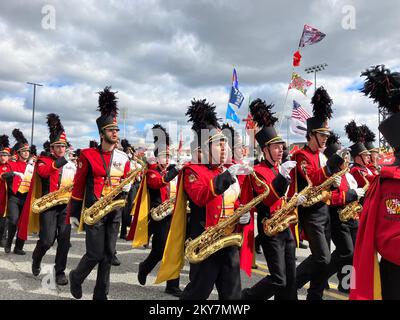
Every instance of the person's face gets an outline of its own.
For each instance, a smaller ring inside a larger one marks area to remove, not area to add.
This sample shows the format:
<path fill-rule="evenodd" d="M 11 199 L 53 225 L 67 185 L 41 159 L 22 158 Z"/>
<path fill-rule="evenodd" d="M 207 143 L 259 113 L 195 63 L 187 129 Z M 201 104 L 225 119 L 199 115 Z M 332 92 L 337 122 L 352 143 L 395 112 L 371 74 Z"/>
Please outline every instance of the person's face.
<path fill-rule="evenodd" d="M 370 155 L 366 154 L 360 154 L 362 155 L 357 155 L 355 158 L 355 162 L 359 164 L 360 165 L 364 166 L 368 165 L 371 161 Z"/>
<path fill-rule="evenodd" d="M 314 145 L 318 148 L 323 149 L 321 148 L 325 148 L 327 139 L 328 139 L 328 135 L 322 134 L 318 132 L 317 132 L 311 136 L 311 141 L 313 141 Z M 319 144 L 318 146 L 318 142 L 319 140 Z"/>
<path fill-rule="evenodd" d="M 20 151 L 19 154 L 21 158 L 25 161 L 28 160 L 30 153 L 30 151 L 28 150 L 23 150 L 25 151 Z"/>
<path fill-rule="evenodd" d="M 55 156 L 59 158 L 64 156 L 66 152 L 66 147 L 65 145 L 57 144 L 52 147 L 53 148 L 53 152 Z"/>
<path fill-rule="evenodd" d="M 224 141 L 223 139 L 212 142 L 210 147 L 211 155 L 210 164 L 222 164 L 225 162 L 226 158 L 226 144 L 225 140 Z"/>
<path fill-rule="evenodd" d="M 370 159 L 371 157 L 371 162 L 375 164 L 378 162 L 379 154 L 378 152 L 371 152 Z"/>
<path fill-rule="evenodd" d="M 280 144 L 272 144 L 264 148 L 264 157 L 266 157 L 270 162 L 275 163 L 279 163 L 282 161 L 283 151 L 283 143 L 278 143 Z M 269 148 L 270 153 L 265 149 Z"/>
<path fill-rule="evenodd" d="M 104 129 L 103 132 L 102 136 L 105 141 L 110 144 L 114 144 L 118 143 L 119 133 L 119 129 Z"/>
<path fill-rule="evenodd" d="M 157 157 L 157 161 L 162 169 L 168 167 L 170 161 L 170 157 L 169 153 L 163 153 Z"/>
<path fill-rule="evenodd" d="M 7 163 L 7 162 L 9 158 L 9 156 L 7 155 L 0 155 L 0 164 L 4 164 Z"/>

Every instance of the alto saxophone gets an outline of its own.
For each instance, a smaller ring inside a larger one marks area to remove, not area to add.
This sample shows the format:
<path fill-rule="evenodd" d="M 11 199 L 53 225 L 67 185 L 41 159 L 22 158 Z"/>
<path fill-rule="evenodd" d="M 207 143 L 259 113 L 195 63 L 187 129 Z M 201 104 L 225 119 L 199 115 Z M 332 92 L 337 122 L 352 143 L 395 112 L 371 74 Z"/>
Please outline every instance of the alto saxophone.
<path fill-rule="evenodd" d="M 88 225 L 92 225 L 96 223 L 109 213 L 114 210 L 121 207 L 125 206 L 126 199 L 122 199 L 114 200 L 122 191 L 123 187 L 127 185 L 135 180 L 138 174 L 146 169 L 146 165 L 140 160 L 136 159 L 142 166 L 130 172 L 128 176 L 116 187 L 111 190 L 108 194 L 94 203 L 91 207 L 84 210 L 83 215 L 84 223 Z"/>
<path fill-rule="evenodd" d="M 312 187 L 308 195 L 308 197 L 306 201 L 301 205 L 304 207 L 309 207 L 323 200 L 324 196 L 324 192 L 328 191 L 334 182 L 336 177 L 341 177 L 346 174 L 349 170 L 350 169 L 347 165 L 344 169 L 335 174 L 334 174 L 318 186 L 314 187 Z"/>
<path fill-rule="evenodd" d="M 226 219 L 221 221 L 216 225 L 208 228 L 199 236 L 193 240 L 189 238 L 185 242 L 185 256 L 190 263 L 199 263 L 218 251 L 226 247 L 234 245 L 240 247 L 242 244 L 243 238 L 241 233 L 231 233 L 234 227 L 242 215 L 261 202 L 267 197 L 270 191 L 269 187 L 253 172 L 252 174 L 256 180 L 264 186 L 265 191 L 253 199 L 245 205 L 240 207 L 230 216 Z"/>
<path fill-rule="evenodd" d="M 162 220 L 166 217 L 172 214 L 176 197 L 175 196 L 170 198 L 170 199 L 165 201 L 156 207 L 152 208 L 150 211 L 151 216 L 153 220 L 157 221 L 161 221 Z"/>
<path fill-rule="evenodd" d="M 274 214 L 270 219 L 265 218 L 262 220 L 264 233 L 268 236 L 271 237 L 285 230 L 292 224 L 296 224 L 298 221 L 298 217 L 295 211 L 297 205 L 297 201 L 300 195 L 307 198 L 312 190 L 312 182 L 308 177 L 304 165 L 301 165 L 303 171 L 307 179 L 308 185 L 299 193 L 293 196 L 281 209 L 277 210 Z"/>
<path fill-rule="evenodd" d="M 57 190 L 47 194 L 35 200 L 32 205 L 31 209 L 33 213 L 38 214 L 47 210 L 55 206 L 66 204 L 69 202 L 73 188 L 73 184 L 69 184 Z"/>
<path fill-rule="evenodd" d="M 348 204 L 343 208 L 338 210 L 339 218 L 342 222 L 346 222 L 350 220 L 351 219 L 357 219 L 363 208 L 358 199 L 354 201 Z M 364 184 L 363 190 L 366 192 L 368 189 L 370 184 L 369 183 L 364 174 L 362 176 L 365 181 L 365 186 Z"/>

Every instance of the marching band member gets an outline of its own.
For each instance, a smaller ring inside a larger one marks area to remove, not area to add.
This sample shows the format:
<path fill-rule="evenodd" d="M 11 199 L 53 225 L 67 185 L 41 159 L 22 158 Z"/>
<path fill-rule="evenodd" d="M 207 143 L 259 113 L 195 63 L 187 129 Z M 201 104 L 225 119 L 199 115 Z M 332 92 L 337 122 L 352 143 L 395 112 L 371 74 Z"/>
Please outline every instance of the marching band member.
<path fill-rule="evenodd" d="M 34 227 L 36 232 L 39 231 L 39 239 L 33 252 L 32 257 L 32 275 L 39 276 L 41 269 L 41 263 L 42 259 L 48 250 L 52 247 L 53 243 L 57 240 L 57 249 L 55 259 L 55 280 L 58 285 L 67 285 L 68 281 L 65 275 L 65 271 L 70 244 L 71 225 L 66 220 L 66 204 L 59 204 L 51 207 L 39 213 L 31 213 L 32 209 L 32 205 L 34 201 L 50 193 L 72 184 L 76 170 L 75 165 L 69 161 L 71 154 L 67 149 L 67 138 L 65 132 L 58 115 L 52 113 L 47 115 L 47 123 L 49 130 L 49 134 L 50 152 L 40 155 L 36 162 L 30 190 L 23 211 L 18 235 L 22 239 L 26 240 L 28 235 Z M 34 222 L 35 219 L 39 221 Z"/>
<path fill-rule="evenodd" d="M 6 179 L 6 173 L 12 171 L 12 170 L 8 161 L 11 154 L 11 150 L 9 146 L 9 139 L 7 135 L 1 135 L 0 138 L 0 247 L 6 247 L 7 235 L 6 229 L 7 225 L 7 220 L 6 215 L 7 211 L 8 193 Z"/>
<path fill-rule="evenodd" d="M 141 285 L 145 285 L 147 276 L 162 259 L 171 221 L 171 214 L 158 221 L 149 215 L 149 211 L 158 207 L 163 203 L 168 202 L 176 194 L 176 183 L 173 181 L 178 174 L 180 169 L 178 165 L 169 165 L 170 157 L 169 150 L 170 140 L 169 135 L 164 127 L 159 124 L 157 124 L 152 127 L 155 147 L 154 154 L 157 163 L 149 164 L 145 180 L 143 179 L 139 195 L 136 201 L 137 204 L 134 209 L 134 218 L 128 239 L 133 239 L 133 247 L 140 247 L 148 243 L 149 234 L 153 234 L 151 251 L 145 260 L 139 264 L 138 271 L 138 281 Z M 179 287 L 179 277 L 167 281 L 165 292 L 178 297 L 182 292 Z M 143 203 L 145 197 L 149 198 L 149 202 Z"/>
<path fill-rule="evenodd" d="M 267 300 L 273 296 L 277 299 L 283 300 L 297 300 L 295 251 L 296 245 L 292 232 L 289 228 L 272 237 L 266 235 L 263 230 L 263 219 L 269 219 L 277 209 L 280 209 L 282 202 L 281 198 L 287 190 L 290 184 L 290 172 L 296 165 L 296 161 L 287 161 L 282 164 L 283 149 L 284 141 L 277 133 L 274 127 L 275 122 L 278 120 L 271 111 L 273 105 L 266 105 L 265 101 L 256 98 L 250 105 L 250 110 L 252 117 L 260 129 L 255 136 L 264 156 L 264 160 L 260 163 L 254 166 L 254 170 L 258 177 L 271 186 L 270 196 L 257 206 L 257 225 L 259 232 L 259 239 L 268 266 L 269 274 L 250 288 L 247 288 L 242 291 L 242 299 L 260 299 Z M 247 203 L 255 196 L 264 192 L 263 186 L 252 177 L 247 175 L 243 188 L 241 196 L 241 203 Z M 297 204 L 301 204 L 300 200 Z"/>
<path fill-rule="evenodd" d="M 78 163 L 71 200 L 67 212 L 72 217 L 80 219 L 81 210 L 91 207 L 96 201 L 105 196 L 125 178 L 130 170 L 130 163 L 126 154 L 115 148 L 118 138 L 119 130 L 116 119 L 118 113 L 117 100 L 114 92 L 110 91 L 110 87 L 106 87 L 103 91 L 99 92 L 99 110 L 102 114 L 96 120 L 101 139 L 101 143 L 98 148 L 92 148 L 82 149 Z M 98 264 L 96 284 L 93 295 L 94 300 L 106 300 L 109 290 L 111 261 L 115 252 L 121 217 L 121 210 L 117 209 L 110 212 L 96 223 L 92 225 L 85 225 L 86 252 L 79 262 L 76 268 L 69 273 L 71 295 L 78 300 L 82 297 L 82 283 Z M 129 184 L 122 190 L 128 192 L 130 188 Z"/>
<path fill-rule="evenodd" d="M 362 125 L 363 130 L 365 133 L 365 142 L 364 144 L 366 148 L 370 153 L 370 163 L 367 167 L 372 173 L 375 176 L 379 175 L 380 170 L 381 168 L 378 162 L 380 150 L 374 145 L 375 139 L 375 133 L 370 130 L 366 125 Z"/>
<path fill-rule="evenodd" d="M 332 110 L 331 106 L 333 102 L 324 88 L 320 86 L 313 95 L 311 102 L 313 106 L 313 117 L 307 119 L 307 145 L 298 151 L 293 156 L 293 160 L 297 161 L 297 165 L 292 182 L 290 193 L 300 192 L 303 188 L 307 186 L 306 174 L 314 186 L 318 186 L 336 172 L 340 171 L 340 165 L 345 161 L 340 156 L 336 154 L 327 160 L 322 151 L 330 134 L 330 130 L 328 125 L 328 121 L 332 116 Z M 297 267 L 296 273 L 297 289 L 301 288 L 310 280 L 310 285 L 307 296 L 307 300 L 318 300 L 322 299 L 324 288 L 326 284 L 325 277 L 325 273 L 331 259 L 329 243 L 329 225 L 330 219 L 328 206 L 323 200 L 309 207 L 303 207 L 301 205 L 298 209 L 299 221 L 310 245 L 311 255 L 307 258 Z M 341 183 L 341 177 L 336 177 L 335 184 L 338 185 Z M 306 173 L 303 171 L 302 166 L 305 166 Z"/>
<path fill-rule="evenodd" d="M 364 144 L 365 140 L 365 131 L 362 126 L 357 126 L 354 119 L 345 126 L 345 130 L 348 137 L 353 143 L 350 147 L 350 153 L 354 161 L 353 165 L 350 172 L 356 180 L 359 187 L 363 187 L 366 183 L 364 177 L 371 183 L 375 176 L 368 167 L 371 161 L 370 153 Z"/>
<path fill-rule="evenodd" d="M 185 237 L 193 239 L 199 236 L 208 228 L 216 225 L 224 219 L 228 219 L 234 211 L 226 208 L 236 202 L 240 191 L 239 185 L 235 176 L 243 170 L 249 170 L 246 165 L 236 164 L 227 169 L 224 167 L 225 159 L 225 137 L 222 133 L 215 111 L 215 106 L 210 104 L 205 100 L 193 100 L 186 113 L 193 124 L 192 128 L 196 134 L 195 144 L 201 148 L 201 163 L 193 163 L 185 165 L 179 175 L 176 201 L 170 229 L 161 267 L 157 277 L 156 283 L 161 282 L 178 277 L 183 264 Z M 189 284 L 185 288 L 180 297 L 181 300 L 192 299 L 204 300 L 208 298 L 215 284 L 220 299 L 239 299 L 241 291 L 239 248 L 235 246 L 228 246 L 212 254 L 202 262 L 190 264 Z M 250 222 L 250 214 L 245 212 L 238 223 L 245 225 Z M 248 267 L 251 271 L 252 247 L 246 258 Z M 188 221 L 186 211 L 187 201 L 189 201 L 190 217 Z M 244 238 L 248 238 L 248 234 L 244 232 Z"/>
<path fill-rule="evenodd" d="M 22 132 L 18 129 L 14 129 L 12 133 L 17 143 L 13 146 L 14 151 L 18 158 L 15 162 L 10 162 L 12 172 L 10 172 L 9 181 L 7 210 L 8 230 L 8 236 L 7 243 L 5 247 L 5 252 L 10 253 L 13 240 L 17 231 L 18 222 L 21 215 L 24 204 L 26 200 L 29 189 L 34 167 L 31 163 L 28 162 L 30 153 L 30 149 L 27 141 Z M 24 241 L 17 236 L 14 252 L 16 254 L 25 255 L 25 251 L 23 249 Z"/>
<path fill-rule="evenodd" d="M 347 273 L 342 271 L 343 266 L 352 266 L 353 253 L 358 225 L 357 220 L 353 219 L 343 222 L 339 219 L 338 209 L 343 209 L 348 203 L 359 200 L 364 196 L 365 192 L 364 188 L 358 188 L 357 182 L 348 171 L 342 178 L 339 187 L 332 190 L 330 197 L 331 202 L 329 206 L 331 237 L 336 249 L 331 254 L 331 260 L 328 266 L 326 274 L 326 280 L 336 273 L 339 281 L 338 290 L 343 292 L 348 293 L 349 289 L 344 286 L 342 282 L 344 277 Z M 339 136 L 332 132 L 327 140 L 324 154 L 328 159 L 338 152 L 343 151 L 342 146 L 339 140 Z M 344 164 L 339 168 L 344 170 Z"/>
<path fill-rule="evenodd" d="M 387 110 L 389 114 L 388 118 L 382 121 L 378 128 L 381 133 L 388 143 L 394 150 L 395 158 L 393 165 L 382 167 L 380 174 L 373 181 L 366 195 L 359 223 L 359 227 L 354 254 L 354 268 L 350 298 L 356 300 L 370 300 L 374 299 L 393 300 L 400 300 L 400 170 L 400 137 L 398 133 L 400 124 L 400 72 L 391 72 L 383 66 L 375 66 L 361 74 L 367 77 L 362 92 L 378 103 L 380 108 Z M 382 257 L 378 263 L 378 253 Z"/>

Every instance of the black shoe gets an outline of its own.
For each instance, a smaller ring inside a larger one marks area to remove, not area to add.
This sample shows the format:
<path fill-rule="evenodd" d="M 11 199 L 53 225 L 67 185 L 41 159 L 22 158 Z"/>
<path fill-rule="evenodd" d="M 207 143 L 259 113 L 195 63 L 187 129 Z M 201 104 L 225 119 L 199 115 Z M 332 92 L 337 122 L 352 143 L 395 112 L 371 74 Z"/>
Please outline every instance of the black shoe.
<path fill-rule="evenodd" d="M 56 275 L 56 283 L 57 285 L 64 286 L 68 284 L 68 280 L 65 275 L 64 273 L 61 273 Z"/>
<path fill-rule="evenodd" d="M 5 248 L 7 243 L 7 241 L 5 240 L 1 240 L 0 243 L 0 247 L 1 247 Z"/>
<path fill-rule="evenodd" d="M 11 252 L 11 247 L 6 246 L 4 249 L 5 253 L 7 253 L 7 254 Z"/>
<path fill-rule="evenodd" d="M 24 250 L 16 248 L 14 248 L 14 254 L 19 255 L 25 255 L 26 253 Z"/>
<path fill-rule="evenodd" d="M 81 284 L 79 284 L 75 281 L 73 277 L 74 271 L 72 270 L 69 274 L 70 287 L 70 291 L 73 297 L 77 299 L 81 299 L 82 295 L 82 289 Z"/>
<path fill-rule="evenodd" d="M 138 281 L 143 287 L 146 283 L 147 274 L 146 274 L 143 272 L 142 263 L 139 264 L 138 277 Z"/>
<path fill-rule="evenodd" d="M 170 294 L 176 297 L 180 297 L 182 293 L 182 290 L 178 287 L 174 287 L 170 288 L 167 288 L 165 289 L 165 293 Z"/>
<path fill-rule="evenodd" d="M 93 298 L 93 300 L 101 300 L 105 301 L 103 300 L 108 300 L 107 295 L 95 295 L 94 293 Z"/>
<path fill-rule="evenodd" d="M 41 264 L 40 262 L 36 262 L 34 259 L 32 262 L 32 273 L 34 276 L 38 276 L 40 274 L 41 270 Z"/>
<path fill-rule="evenodd" d="M 111 264 L 114 266 L 119 266 L 121 263 L 115 254 L 112 259 Z"/>
<path fill-rule="evenodd" d="M 330 286 L 328 282 L 325 284 L 325 288 L 323 289 L 327 290 L 330 290 Z"/>
<path fill-rule="evenodd" d="M 120 237 L 120 239 L 126 240 L 127 236 L 126 234 L 121 234 Z"/>
<path fill-rule="evenodd" d="M 247 289 L 243 289 L 241 292 L 241 300 L 252 300 L 252 296 L 247 292 L 249 292 L 249 288 L 245 288 Z"/>
<path fill-rule="evenodd" d="M 299 248 L 302 249 L 308 249 L 308 246 L 302 242 L 299 243 Z"/>
<path fill-rule="evenodd" d="M 256 247 L 255 250 L 255 251 L 257 254 L 261 254 L 262 252 L 260 247 Z"/>

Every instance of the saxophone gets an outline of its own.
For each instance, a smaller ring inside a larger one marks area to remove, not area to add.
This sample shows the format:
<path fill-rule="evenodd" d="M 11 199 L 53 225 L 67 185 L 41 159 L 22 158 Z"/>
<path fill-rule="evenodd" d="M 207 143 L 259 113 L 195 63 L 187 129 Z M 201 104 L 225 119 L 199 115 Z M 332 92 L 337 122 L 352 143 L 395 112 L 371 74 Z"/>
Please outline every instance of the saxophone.
<path fill-rule="evenodd" d="M 199 236 L 193 240 L 189 238 L 185 242 L 185 256 L 190 263 L 199 263 L 208 258 L 209 256 L 222 249 L 229 246 L 241 246 L 242 244 L 243 238 L 241 233 L 232 233 L 233 229 L 242 215 L 261 202 L 267 197 L 270 191 L 269 187 L 253 172 L 252 174 L 257 181 L 265 187 L 265 191 L 253 199 L 245 205 L 240 207 L 230 216 L 226 219 L 221 221 L 216 225 L 208 228 Z"/>
<path fill-rule="evenodd" d="M 336 177 L 341 177 L 346 174 L 349 170 L 350 169 L 347 165 L 344 169 L 334 174 L 318 186 L 314 187 L 313 186 L 308 194 L 307 200 L 301 205 L 304 207 L 309 207 L 323 200 L 326 192 L 327 192 L 334 182 Z"/>
<path fill-rule="evenodd" d="M 146 169 L 145 165 L 142 161 L 137 158 L 136 160 L 141 164 L 141 167 L 131 171 L 127 177 L 116 187 L 111 190 L 107 195 L 100 199 L 91 206 L 83 211 L 83 218 L 84 223 L 88 225 L 92 225 L 96 223 L 109 213 L 112 211 L 125 206 L 126 199 L 122 199 L 114 200 L 122 191 L 123 187 L 135 180 L 138 174 Z"/>
<path fill-rule="evenodd" d="M 166 217 L 172 214 L 176 197 L 175 196 L 170 198 L 170 199 L 165 201 L 156 207 L 151 209 L 150 212 L 152 219 L 156 221 L 160 221 Z"/>
<path fill-rule="evenodd" d="M 339 218 L 342 222 L 346 222 L 350 220 L 351 219 L 357 219 L 363 208 L 363 206 L 359 203 L 359 199 L 354 201 L 348 204 L 343 208 L 338 210 Z M 362 174 L 364 181 L 365 179 L 365 184 L 363 188 L 365 192 L 368 190 L 369 186 L 370 185 L 368 180 L 366 178 L 364 173 L 363 176 Z"/>
<path fill-rule="evenodd" d="M 307 198 L 312 190 L 312 181 L 308 178 L 304 164 L 301 165 L 303 171 L 305 174 L 308 184 L 301 192 L 293 196 L 283 207 L 276 211 L 270 219 L 265 218 L 262 220 L 264 233 L 268 236 L 271 237 L 285 230 L 292 224 L 296 224 L 298 221 L 298 217 L 295 211 L 297 205 L 297 201 L 300 195 L 304 196 Z"/>
<path fill-rule="evenodd" d="M 32 205 L 31 209 L 34 214 L 38 214 L 47 210 L 55 206 L 60 205 L 67 204 L 70 199 L 73 187 L 73 184 L 69 184 L 57 190 L 47 194 L 35 200 Z"/>

